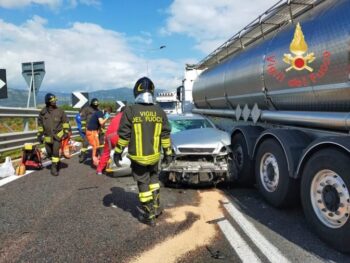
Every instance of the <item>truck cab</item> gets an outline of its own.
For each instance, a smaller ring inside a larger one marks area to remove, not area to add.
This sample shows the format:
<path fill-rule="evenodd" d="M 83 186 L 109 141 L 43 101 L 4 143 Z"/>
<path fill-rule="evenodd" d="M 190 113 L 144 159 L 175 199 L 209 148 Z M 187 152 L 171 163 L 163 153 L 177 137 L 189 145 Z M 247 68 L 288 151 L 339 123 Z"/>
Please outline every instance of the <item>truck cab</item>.
<path fill-rule="evenodd" d="M 180 101 L 178 100 L 176 92 L 161 92 L 157 94 L 156 99 L 156 103 L 168 114 L 177 114 L 181 113 L 181 108 Z"/>

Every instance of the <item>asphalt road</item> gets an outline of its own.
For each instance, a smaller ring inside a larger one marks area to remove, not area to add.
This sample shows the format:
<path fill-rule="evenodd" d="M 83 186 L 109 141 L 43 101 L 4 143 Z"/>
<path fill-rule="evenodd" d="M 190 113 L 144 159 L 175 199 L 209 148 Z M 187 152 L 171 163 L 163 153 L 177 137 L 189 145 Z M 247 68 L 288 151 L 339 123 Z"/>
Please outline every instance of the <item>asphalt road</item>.
<path fill-rule="evenodd" d="M 328 247 L 314 235 L 306 224 L 300 207 L 286 210 L 277 210 L 263 201 L 255 189 L 231 188 L 161 188 L 161 196 L 165 211 L 158 220 L 155 228 L 148 227 L 138 220 L 138 197 L 136 185 L 131 176 L 116 178 L 105 176 L 97 176 L 90 166 L 78 163 L 77 157 L 64 161 L 65 166 L 58 177 L 51 176 L 46 168 L 4 185 L 0 187 L 0 262 L 227 262 L 350 262 L 350 255 L 344 255 Z"/>

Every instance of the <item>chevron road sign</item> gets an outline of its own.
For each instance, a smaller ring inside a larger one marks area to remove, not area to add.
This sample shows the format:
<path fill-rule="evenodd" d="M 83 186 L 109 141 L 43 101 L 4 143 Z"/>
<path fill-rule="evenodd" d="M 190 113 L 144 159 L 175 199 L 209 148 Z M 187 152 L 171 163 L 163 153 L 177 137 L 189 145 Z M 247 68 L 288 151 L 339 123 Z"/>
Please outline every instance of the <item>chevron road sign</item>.
<path fill-rule="evenodd" d="M 4 69 L 0 69 L 0 99 L 8 98 L 7 90 L 6 75 L 6 70 Z"/>
<path fill-rule="evenodd" d="M 73 92 L 72 95 L 72 104 L 73 108 L 81 108 L 88 104 L 89 98 L 89 94 L 86 92 Z"/>
<path fill-rule="evenodd" d="M 123 106 L 126 106 L 127 102 L 128 101 L 116 101 L 116 111 L 119 112 Z"/>

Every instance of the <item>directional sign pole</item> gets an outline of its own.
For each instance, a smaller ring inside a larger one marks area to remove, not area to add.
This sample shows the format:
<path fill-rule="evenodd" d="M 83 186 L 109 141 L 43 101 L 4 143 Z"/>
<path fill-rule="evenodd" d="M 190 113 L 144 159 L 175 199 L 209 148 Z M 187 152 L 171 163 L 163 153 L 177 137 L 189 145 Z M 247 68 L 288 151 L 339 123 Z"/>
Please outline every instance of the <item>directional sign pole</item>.
<path fill-rule="evenodd" d="M 31 77 L 29 86 L 29 90 L 27 104 L 27 108 L 29 108 L 31 95 L 31 90 L 33 77 Z"/>
<path fill-rule="evenodd" d="M 34 97 L 33 95 L 34 102 L 34 106 L 36 109 L 36 90 L 35 83 L 34 79 L 35 81 L 34 74 L 34 70 L 33 63 L 31 63 L 32 67 L 32 89 L 33 93 Z"/>
<path fill-rule="evenodd" d="M 33 92 L 33 99 L 35 109 L 36 107 L 36 94 L 40 87 L 43 79 L 45 75 L 45 63 L 44 61 L 41 61 L 37 62 L 30 62 L 22 63 L 22 75 L 24 78 L 29 88 L 28 94 L 27 107 L 28 109 L 30 105 L 30 99 Z M 24 119 L 24 130 L 27 131 L 29 127 L 28 126 L 28 119 Z"/>
<path fill-rule="evenodd" d="M 34 107 L 36 107 L 36 94 L 40 87 L 43 79 L 45 75 L 45 64 L 42 60 L 38 62 L 32 62 L 22 63 L 22 75 L 27 83 L 29 87 L 28 97 L 27 104 L 27 108 L 29 108 L 30 104 L 30 99 L 32 92 L 33 94 Z"/>

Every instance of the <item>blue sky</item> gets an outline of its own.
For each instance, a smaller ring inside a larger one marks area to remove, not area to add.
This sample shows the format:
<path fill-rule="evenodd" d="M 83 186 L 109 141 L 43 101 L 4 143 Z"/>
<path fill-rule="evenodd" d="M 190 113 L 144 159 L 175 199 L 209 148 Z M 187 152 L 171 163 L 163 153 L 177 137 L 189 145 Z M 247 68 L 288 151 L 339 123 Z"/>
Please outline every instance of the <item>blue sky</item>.
<path fill-rule="evenodd" d="M 88 91 L 122 87 L 131 87 L 138 78 L 147 75 L 154 81 L 157 87 L 172 90 L 181 84 L 186 63 L 196 63 L 276 2 L 276 0 L 252 0 L 243 2 L 238 0 L 83 0 L 0 0 L 0 68 L 7 69 L 8 88 L 26 88 L 25 82 L 21 75 L 21 62 L 45 61 L 46 73 L 41 90 Z M 159 49 L 163 44 L 167 48 Z"/>

